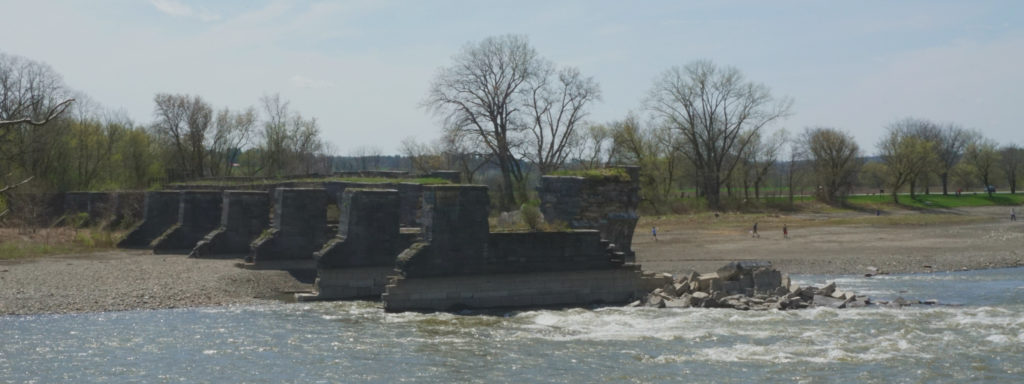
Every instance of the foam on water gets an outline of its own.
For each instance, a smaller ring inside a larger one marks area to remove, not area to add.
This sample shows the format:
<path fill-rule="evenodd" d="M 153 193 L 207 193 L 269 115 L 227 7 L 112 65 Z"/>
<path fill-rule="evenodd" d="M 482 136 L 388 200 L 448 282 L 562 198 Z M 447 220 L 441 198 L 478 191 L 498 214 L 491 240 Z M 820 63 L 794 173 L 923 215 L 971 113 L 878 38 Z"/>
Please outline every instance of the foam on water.
<path fill-rule="evenodd" d="M 384 313 L 377 302 L 310 303 L 89 314 L 0 317 L 0 377 L 15 382 L 203 381 L 222 382 L 574 382 L 619 381 L 663 382 L 690 381 L 747 382 L 765 377 L 787 382 L 962 382 L 966 381 L 1017 382 L 1024 373 L 1024 302 L 1020 300 L 1021 269 L 945 275 L 907 276 L 890 275 L 879 278 L 796 276 L 798 282 L 836 281 L 842 290 L 889 292 L 912 299 L 937 297 L 941 302 L 963 302 L 964 306 L 915 306 L 901 309 L 869 308 L 842 310 L 819 308 L 797 311 L 740 312 L 735 310 L 623 308 L 517 311 L 502 313 Z M 970 288 L 982 299 L 976 306 L 962 290 Z"/>

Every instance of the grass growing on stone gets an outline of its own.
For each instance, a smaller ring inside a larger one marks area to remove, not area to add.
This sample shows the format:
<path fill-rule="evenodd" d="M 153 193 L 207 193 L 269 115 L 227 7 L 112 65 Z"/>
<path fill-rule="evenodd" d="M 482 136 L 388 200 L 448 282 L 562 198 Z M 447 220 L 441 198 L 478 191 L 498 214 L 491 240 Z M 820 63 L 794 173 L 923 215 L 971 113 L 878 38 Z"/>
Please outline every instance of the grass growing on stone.
<path fill-rule="evenodd" d="M 181 185 L 214 186 L 268 185 L 272 184 L 289 183 L 312 183 L 335 182 L 350 182 L 374 184 L 385 184 L 408 183 L 427 185 L 450 184 L 448 180 L 437 178 L 426 177 L 420 178 L 390 178 L 368 177 L 325 177 L 323 178 L 276 179 L 234 180 L 200 180 L 170 184 L 170 186 Z"/>
<path fill-rule="evenodd" d="M 601 169 L 578 170 L 565 170 L 557 171 L 551 174 L 553 176 L 571 176 L 582 177 L 589 180 L 597 180 L 608 179 L 616 181 L 627 182 L 631 181 L 629 174 L 622 168 L 599 168 Z"/>

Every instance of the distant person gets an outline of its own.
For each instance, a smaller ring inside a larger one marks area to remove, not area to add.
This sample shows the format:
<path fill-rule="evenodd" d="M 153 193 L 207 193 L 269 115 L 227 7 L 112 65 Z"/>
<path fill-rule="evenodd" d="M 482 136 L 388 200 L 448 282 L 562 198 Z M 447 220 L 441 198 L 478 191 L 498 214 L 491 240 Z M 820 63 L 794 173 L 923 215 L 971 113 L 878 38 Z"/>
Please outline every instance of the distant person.
<path fill-rule="evenodd" d="M 758 228 L 758 224 L 756 221 L 753 226 L 751 234 L 752 234 L 752 238 L 759 238 Z"/>
<path fill-rule="evenodd" d="M 788 239 L 788 226 L 785 224 L 784 223 L 783 229 L 784 239 Z"/>
<path fill-rule="evenodd" d="M 959 188 L 956 192 L 956 197 L 959 198 L 961 194 L 962 190 L 962 188 Z"/>
<path fill-rule="evenodd" d="M 1010 221 L 1012 222 L 1017 221 L 1016 218 L 1015 208 L 1011 208 L 1010 217 Z"/>
<path fill-rule="evenodd" d="M 657 242 L 658 241 L 657 236 L 657 228 L 654 226 L 652 226 L 651 230 L 652 236 L 655 242 Z"/>

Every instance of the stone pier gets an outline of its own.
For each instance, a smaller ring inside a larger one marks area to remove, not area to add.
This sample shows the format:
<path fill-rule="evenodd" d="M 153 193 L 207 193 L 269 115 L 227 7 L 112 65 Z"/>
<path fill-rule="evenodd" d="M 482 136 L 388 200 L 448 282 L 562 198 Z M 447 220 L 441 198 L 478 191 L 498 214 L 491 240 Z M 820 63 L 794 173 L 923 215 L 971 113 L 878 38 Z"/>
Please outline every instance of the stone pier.
<path fill-rule="evenodd" d="M 442 311 L 477 308 L 533 307 L 555 307 L 626 303 L 667 282 L 664 277 L 643 273 L 638 265 L 623 265 L 621 254 L 596 230 L 575 230 L 560 232 L 489 233 L 487 218 L 489 201 L 486 187 L 478 186 L 424 186 L 421 238 L 400 254 L 396 263 L 400 275 L 393 278 L 382 297 L 386 311 Z"/>
<path fill-rule="evenodd" d="M 630 249 L 635 227 L 639 218 L 637 210 L 640 201 L 639 190 L 639 167 L 620 167 L 611 169 L 607 174 L 589 174 L 582 176 L 543 176 L 538 190 L 541 203 L 541 211 L 548 222 L 564 222 L 572 229 L 594 229 L 600 231 L 602 238 L 614 244 L 616 251 L 621 253 L 621 258 L 627 262 L 635 262 L 635 253 Z"/>
<path fill-rule="evenodd" d="M 318 271 L 313 294 L 295 296 L 300 300 L 329 300 L 367 298 L 377 298 L 383 293 L 388 277 L 395 274 L 394 266 L 397 255 L 410 245 L 415 238 L 416 233 L 401 233 L 400 228 L 399 192 L 394 190 L 348 188 L 337 198 L 340 211 L 338 234 L 319 251 L 314 254 Z"/>
<path fill-rule="evenodd" d="M 298 269 L 314 269 L 313 253 L 321 248 L 326 241 L 328 228 L 326 220 L 327 192 L 322 188 L 279 188 L 274 191 L 274 204 L 271 228 L 253 242 L 249 261 L 259 268 Z"/>
<path fill-rule="evenodd" d="M 180 191 L 149 191 L 145 196 L 143 214 L 143 221 L 135 228 L 117 245 L 121 248 L 148 248 L 153 240 L 159 237 L 178 222 Z"/>
<path fill-rule="evenodd" d="M 220 220 L 220 226 L 208 234 L 197 243 L 189 256 L 195 258 L 232 257 L 243 258 L 251 252 L 251 245 L 269 225 L 270 209 L 269 193 L 264 191 L 224 191 L 222 197 L 222 204 Z"/>
<path fill-rule="evenodd" d="M 222 193 L 218 191 L 190 191 L 180 191 L 178 215 L 177 223 L 152 242 L 154 253 L 189 253 L 204 236 L 219 226 L 221 215 Z"/>

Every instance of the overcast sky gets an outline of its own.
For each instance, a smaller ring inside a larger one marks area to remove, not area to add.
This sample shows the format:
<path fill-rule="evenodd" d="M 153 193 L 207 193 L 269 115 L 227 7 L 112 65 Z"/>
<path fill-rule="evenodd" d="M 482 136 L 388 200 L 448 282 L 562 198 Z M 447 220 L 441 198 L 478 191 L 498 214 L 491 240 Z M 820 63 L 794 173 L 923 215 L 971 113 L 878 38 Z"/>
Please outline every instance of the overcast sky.
<path fill-rule="evenodd" d="M 772 128 L 800 131 L 809 126 L 831 126 L 852 132 L 867 153 L 873 153 L 886 125 L 902 117 L 919 117 L 974 128 L 1000 143 L 1024 143 L 1020 112 L 1024 106 L 1024 1 L 358 1 L 242 1 L 149 0 L 31 1 L 0 0 L 0 51 L 47 63 L 63 76 L 66 83 L 109 108 L 123 110 L 139 124 L 153 120 L 153 95 L 159 92 L 199 94 L 218 108 L 241 108 L 256 104 L 261 95 L 279 93 L 304 115 L 318 117 L 325 136 L 344 155 L 361 146 L 374 146 L 386 153 L 398 153 L 401 139 L 435 140 L 440 134 L 440 122 L 420 106 L 432 78 L 466 43 L 508 33 L 527 35 L 540 55 L 559 64 L 575 66 L 600 83 L 604 100 L 592 106 L 590 120 L 599 123 L 623 118 L 630 110 L 646 115 L 642 102 L 656 77 L 667 68 L 700 59 L 739 68 L 750 80 L 768 85 L 775 95 L 794 98 L 794 115 Z"/>

